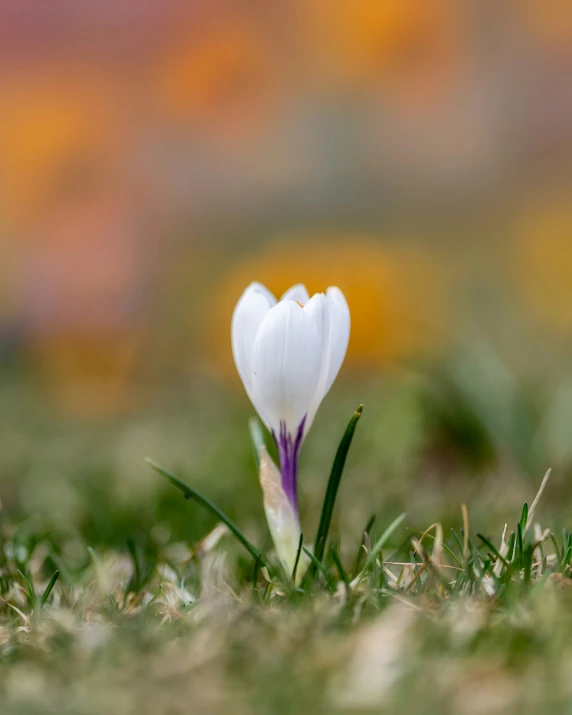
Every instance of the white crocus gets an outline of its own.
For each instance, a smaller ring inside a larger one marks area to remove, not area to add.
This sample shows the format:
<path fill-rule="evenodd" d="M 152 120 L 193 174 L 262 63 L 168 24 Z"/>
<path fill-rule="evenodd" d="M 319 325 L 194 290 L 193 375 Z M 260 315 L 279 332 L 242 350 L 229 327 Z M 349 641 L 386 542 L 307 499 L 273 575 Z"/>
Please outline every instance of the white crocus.
<path fill-rule="evenodd" d="M 282 486 L 292 508 L 298 533 L 296 538 L 285 538 L 288 543 L 298 543 L 299 533 L 297 498 L 297 471 L 300 448 L 319 406 L 336 378 L 346 354 L 350 330 L 350 316 L 348 306 L 342 292 L 337 287 L 329 287 L 325 293 L 315 294 L 311 299 L 304 285 L 297 285 L 288 290 L 279 301 L 260 283 L 252 283 L 244 292 L 236 306 L 232 321 L 232 349 L 237 368 L 251 402 L 275 439 L 279 451 Z M 271 526 L 271 533 L 283 532 L 282 525 Z"/>

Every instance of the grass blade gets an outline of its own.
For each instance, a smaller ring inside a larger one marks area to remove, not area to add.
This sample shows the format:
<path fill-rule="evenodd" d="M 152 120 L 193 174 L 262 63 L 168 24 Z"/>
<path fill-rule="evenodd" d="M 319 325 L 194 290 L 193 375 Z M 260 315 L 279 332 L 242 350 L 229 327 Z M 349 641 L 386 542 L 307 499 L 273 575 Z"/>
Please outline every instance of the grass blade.
<path fill-rule="evenodd" d="M 462 568 L 462 563 L 460 559 L 456 555 L 448 545 L 443 542 L 441 545 L 444 551 L 448 553 L 456 562 Z M 422 535 L 426 538 L 430 539 L 434 541 L 437 539 L 433 534 L 411 529 L 416 533 Z"/>
<path fill-rule="evenodd" d="M 363 559 L 365 556 L 365 550 L 366 542 L 369 542 L 370 534 L 372 528 L 376 518 L 376 516 L 372 515 L 369 520 L 362 532 L 362 536 L 359 548 L 356 557 L 354 565 L 353 574 L 354 577 L 359 573 Z"/>
<path fill-rule="evenodd" d="M 556 538 L 554 534 L 552 533 L 551 532 L 550 536 L 554 549 L 557 563 L 560 563 L 563 557 L 563 554 L 560 549 Z"/>
<path fill-rule="evenodd" d="M 372 565 L 380 551 L 393 533 L 399 527 L 406 517 L 407 513 L 403 513 L 393 521 L 374 545 L 372 549 L 369 553 L 365 564 L 362 573 L 370 566 Z"/>
<path fill-rule="evenodd" d="M 509 563 L 513 562 L 515 556 L 516 534 L 513 530 L 510 535 L 507 543 L 508 549 L 506 559 Z"/>
<path fill-rule="evenodd" d="M 260 559 L 261 558 L 257 557 L 253 568 L 252 583 L 252 589 L 253 597 L 258 598 L 258 600 L 261 600 L 260 594 L 258 588 L 258 584 L 260 568 Z"/>
<path fill-rule="evenodd" d="M 298 546 L 294 565 L 293 570 L 291 576 L 292 581 L 295 585 L 296 581 L 296 576 L 300 558 L 301 552 L 303 545 L 303 535 L 301 532 Z"/>
<path fill-rule="evenodd" d="M 527 501 L 526 503 L 525 501 L 523 507 L 519 524 L 520 524 L 521 530 L 524 537 L 524 535 L 528 521 L 529 510 Z"/>
<path fill-rule="evenodd" d="M 237 539 L 254 558 L 259 560 L 262 565 L 268 566 L 266 561 L 258 549 L 251 544 L 234 522 L 211 501 L 205 496 L 176 477 L 167 470 L 149 458 L 146 458 L 146 462 L 157 472 L 166 478 L 171 484 L 179 489 L 187 499 L 192 499 L 225 524 Z"/>
<path fill-rule="evenodd" d="M 336 591 L 336 585 L 327 570 L 321 562 L 317 560 L 313 553 L 305 547 L 303 549 L 306 554 L 310 559 L 311 563 L 314 565 L 315 569 L 319 571 L 324 577 L 327 583 L 331 590 Z"/>
<path fill-rule="evenodd" d="M 40 609 L 44 606 L 52 591 L 60 575 L 60 571 L 56 570 L 46 588 L 40 599 Z"/>
<path fill-rule="evenodd" d="M 505 557 L 502 556 L 499 551 L 493 543 L 486 537 L 480 533 L 477 533 L 477 536 L 500 562 L 507 568 L 510 566 Z"/>
<path fill-rule="evenodd" d="M 519 568 L 523 568 L 524 559 L 523 556 L 524 545 L 523 542 L 523 529 L 522 524 L 520 521 L 517 525 L 517 537 L 516 546 L 518 554 L 518 560 Z"/>
<path fill-rule="evenodd" d="M 352 417 L 340 442 L 334 461 L 330 475 L 324 500 L 318 529 L 314 546 L 314 553 L 316 560 L 321 562 L 323 558 L 328 534 L 333 513 L 338 490 L 341 480 L 348 452 L 352 442 L 354 433 L 358 422 L 362 414 L 363 409 L 363 405 L 360 405 Z"/>
<path fill-rule="evenodd" d="M 19 574 L 25 585 L 28 598 L 32 606 L 34 605 L 36 598 L 34 589 L 31 582 L 21 569 L 16 569 L 17 573 Z"/>
<path fill-rule="evenodd" d="M 344 568 L 337 548 L 332 548 L 331 555 L 332 553 L 332 559 L 335 565 L 338 572 L 340 578 L 345 585 L 346 589 L 349 589 L 349 585 L 350 581 L 346 572 Z"/>
<path fill-rule="evenodd" d="M 462 562 L 464 562 L 464 548 L 463 543 L 460 538 L 455 529 L 451 527 L 451 532 L 455 540 L 460 552 Z"/>
<path fill-rule="evenodd" d="M 559 571 L 564 573 L 566 567 L 570 565 L 570 561 L 572 557 L 572 546 L 568 546 L 564 554 L 560 563 Z"/>

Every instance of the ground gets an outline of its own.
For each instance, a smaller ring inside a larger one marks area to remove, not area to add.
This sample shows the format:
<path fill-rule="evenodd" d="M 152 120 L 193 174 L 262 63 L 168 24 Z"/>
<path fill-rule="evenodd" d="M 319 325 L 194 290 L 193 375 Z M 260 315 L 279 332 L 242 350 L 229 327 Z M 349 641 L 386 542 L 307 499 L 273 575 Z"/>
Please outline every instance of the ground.
<path fill-rule="evenodd" d="M 95 420 L 65 415 L 34 388 L 15 379 L 3 384 L 0 445 L 1 533 L 0 681 L 1 715 L 45 715 L 229 713 L 561 713 L 572 698 L 572 580 L 570 576 L 572 541 L 567 532 L 566 464 L 554 464 L 526 400 L 517 400 L 520 420 L 512 420 L 515 402 L 497 394 L 493 412 L 483 412 L 482 403 L 453 380 L 435 376 L 430 382 L 413 373 L 339 384 L 325 402 L 303 449 L 300 479 L 302 521 L 308 546 L 314 540 L 334 455 L 350 417 L 360 402 L 366 403 L 346 463 L 323 561 L 297 585 L 273 561 L 248 430 L 251 409 L 239 391 L 206 383 L 166 390 L 129 414 Z M 263 556 L 256 561 L 226 527 L 145 463 L 148 456 L 217 504 Z M 555 467 L 537 503 L 532 505 L 547 468 Z"/>

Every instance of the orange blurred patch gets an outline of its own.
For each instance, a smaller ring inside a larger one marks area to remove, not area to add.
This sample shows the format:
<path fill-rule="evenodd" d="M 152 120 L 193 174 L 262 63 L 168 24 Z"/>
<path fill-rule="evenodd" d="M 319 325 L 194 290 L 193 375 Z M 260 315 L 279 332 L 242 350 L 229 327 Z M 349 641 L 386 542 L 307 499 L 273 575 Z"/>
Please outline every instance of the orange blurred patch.
<path fill-rule="evenodd" d="M 383 0 L 312 0 L 307 4 L 308 40 L 312 53 L 317 55 L 316 62 L 324 74 L 334 80 L 358 86 L 364 83 L 369 86 L 380 84 L 399 92 L 403 97 L 425 98 L 432 95 L 443 84 L 447 85 L 462 63 L 463 49 L 459 6 L 449 0 Z"/>
<path fill-rule="evenodd" d="M 140 387 L 132 379 L 139 357 L 144 335 L 136 326 L 130 326 L 122 331 L 94 330 L 57 333 L 43 339 L 32 339 L 31 347 L 36 366 L 49 396 L 60 408 L 77 415 L 90 417 L 105 416 L 131 409 L 140 404 L 142 395 Z"/>
<path fill-rule="evenodd" d="M 361 237 L 346 237 L 343 241 L 337 236 L 329 240 L 302 241 L 298 238 L 285 238 L 280 245 L 242 262 L 228 274 L 213 304 L 211 341 L 213 360 L 223 374 L 232 375 L 235 371 L 231 356 L 229 330 L 232 312 L 243 290 L 254 280 L 261 282 L 278 296 L 295 283 L 304 282 L 311 293 L 324 290 L 332 284 L 342 289 L 349 303 L 352 317 L 352 330 L 347 361 L 354 368 L 376 369 L 413 355 L 442 348 L 447 330 L 446 279 L 443 268 L 435 258 L 419 247 L 383 246 Z"/>
<path fill-rule="evenodd" d="M 2 158 L 2 195 L 3 217 L 18 226 L 55 199 L 73 172 L 113 164 L 112 159 L 122 136 L 121 112 L 123 105 L 112 78 L 85 70 L 69 71 L 62 74 L 62 67 L 33 67 L 0 76 L 0 154 Z"/>
<path fill-rule="evenodd" d="M 569 334 L 572 329 L 572 252 L 571 248 L 572 226 L 572 206 L 567 196 L 565 200 L 555 200 L 530 206 L 517 220 L 513 248 L 513 266 L 514 276 L 523 302 L 535 320 L 539 321 L 542 325 L 563 335 Z"/>
<path fill-rule="evenodd" d="M 569 57 L 572 53 L 572 4 L 567 0 L 551 0 L 547 2 L 543 0 L 515 0 L 513 4 L 515 16 L 524 26 L 533 42 L 550 52 L 558 53 L 563 52 Z"/>
<path fill-rule="evenodd" d="M 170 45 L 155 70 L 155 102 L 168 118 L 179 123 L 192 124 L 217 138 L 224 136 L 237 137 L 257 129 L 273 105 L 276 83 L 274 57 L 264 35 L 253 26 L 238 21 L 206 26 L 186 35 L 177 43 Z"/>

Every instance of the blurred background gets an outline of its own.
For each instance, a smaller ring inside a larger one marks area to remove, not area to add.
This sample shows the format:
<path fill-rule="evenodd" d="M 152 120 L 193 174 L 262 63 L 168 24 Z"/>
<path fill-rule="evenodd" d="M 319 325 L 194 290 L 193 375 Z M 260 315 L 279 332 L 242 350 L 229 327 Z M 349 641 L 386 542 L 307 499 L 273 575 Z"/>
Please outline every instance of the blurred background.
<path fill-rule="evenodd" d="M 65 535 L 66 558 L 85 558 L 82 540 L 120 546 L 135 533 L 148 540 L 199 539 L 210 526 L 209 518 L 184 502 L 142 464 L 147 453 L 206 491 L 249 530 L 264 539 L 264 521 L 245 421 L 252 412 L 232 364 L 228 326 L 235 302 L 248 283 L 257 279 L 277 293 L 302 280 L 314 291 L 340 285 L 351 305 L 353 329 L 347 362 L 304 447 L 301 466 L 302 516 L 314 528 L 335 447 L 354 408 L 367 404 L 345 478 L 340 529 L 358 535 L 372 510 L 389 520 L 404 506 L 423 529 L 435 518 L 458 521 L 461 501 L 499 530 L 509 508 L 531 500 L 547 466 L 555 467 L 551 490 L 556 517 L 565 522 L 572 472 L 572 109 L 572 5 L 566 0 L 508 0 L 493 4 L 470 0 L 251 0 L 117 0 L 0 2 L 0 496 L 4 512 L 22 516 L 21 528 Z"/>

